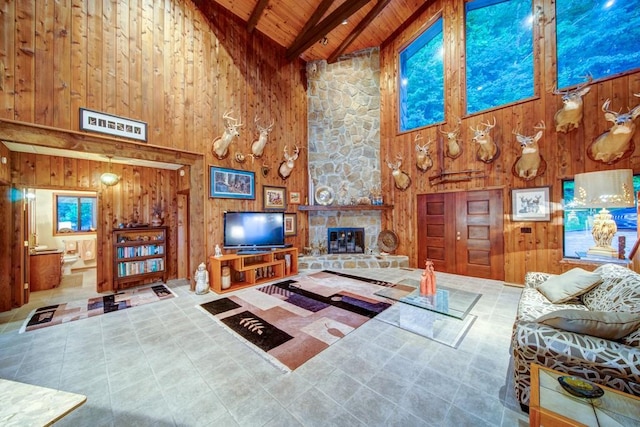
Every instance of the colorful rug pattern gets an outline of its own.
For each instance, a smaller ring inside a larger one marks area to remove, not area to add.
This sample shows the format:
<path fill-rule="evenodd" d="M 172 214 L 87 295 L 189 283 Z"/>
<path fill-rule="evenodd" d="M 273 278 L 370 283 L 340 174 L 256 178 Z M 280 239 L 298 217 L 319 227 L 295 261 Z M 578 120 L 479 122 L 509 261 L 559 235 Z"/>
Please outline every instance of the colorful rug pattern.
<path fill-rule="evenodd" d="M 213 317 L 255 347 L 267 353 L 270 360 L 285 370 L 293 370 L 331 345 L 352 331 L 391 306 L 390 302 L 373 294 L 383 286 L 374 280 L 324 271 L 269 285 L 243 290 L 233 296 L 221 298 L 201 305 Z"/>
<path fill-rule="evenodd" d="M 66 303 L 42 307 L 35 310 L 28 316 L 19 332 L 21 333 L 82 319 L 129 308 L 162 300 L 173 298 L 176 296 L 170 289 L 163 284 L 156 284 L 150 286 L 121 291 L 114 294 Z"/>

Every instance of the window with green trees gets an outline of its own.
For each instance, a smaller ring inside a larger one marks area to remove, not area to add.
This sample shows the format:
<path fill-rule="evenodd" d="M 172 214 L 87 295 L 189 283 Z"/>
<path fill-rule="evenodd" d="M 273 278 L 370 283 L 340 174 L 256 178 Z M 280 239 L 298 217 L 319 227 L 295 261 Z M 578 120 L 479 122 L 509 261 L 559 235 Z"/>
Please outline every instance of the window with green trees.
<path fill-rule="evenodd" d="M 532 97 L 534 93 L 533 21 L 531 0 L 477 0 L 466 3 L 466 79 L 467 113 L 473 113 Z"/>
<path fill-rule="evenodd" d="M 91 232 L 95 232 L 97 227 L 97 201 L 96 197 L 88 196 L 79 196 L 60 194 L 55 194 L 55 207 L 56 211 L 54 215 L 56 219 L 56 233 Z"/>
<path fill-rule="evenodd" d="M 591 75 L 596 79 L 640 67 L 640 0 L 556 0 L 556 31 L 558 87 L 562 88 L 575 85 L 583 81 L 586 75 Z"/>
<path fill-rule="evenodd" d="M 418 37 L 400 52 L 399 59 L 400 76 L 399 89 L 399 109 L 400 131 L 402 132 L 444 121 L 444 77 L 443 54 L 443 21 L 441 16 Z"/>

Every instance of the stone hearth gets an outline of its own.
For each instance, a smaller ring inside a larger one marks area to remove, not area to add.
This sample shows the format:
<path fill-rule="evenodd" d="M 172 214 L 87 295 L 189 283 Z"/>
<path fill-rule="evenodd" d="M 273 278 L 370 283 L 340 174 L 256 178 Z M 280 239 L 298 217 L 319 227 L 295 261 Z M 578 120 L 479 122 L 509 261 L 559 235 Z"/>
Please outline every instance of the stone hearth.
<path fill-rule="evenodd" d="M 350 254 L 328 254 L 315 256 L 311 255 L 298 256 L 298 266 L 299 270 L 312 269 L 337 269 L 360 268 L 398 268 L 402 267 L 409 268 L 409 263 L 408 256 L 396 255 L 388 255 L 384 256 L 380 255 Z"/>

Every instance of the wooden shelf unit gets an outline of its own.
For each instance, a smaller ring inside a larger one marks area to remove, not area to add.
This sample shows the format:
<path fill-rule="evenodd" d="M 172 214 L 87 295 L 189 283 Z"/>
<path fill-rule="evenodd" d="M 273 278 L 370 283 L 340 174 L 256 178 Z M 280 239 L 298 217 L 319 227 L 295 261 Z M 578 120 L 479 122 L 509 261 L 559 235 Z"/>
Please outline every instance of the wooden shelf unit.
<path fill-rule="evenodd" d="M 247 255 L 227 254 L 220 257 L 210 256 L 209 271 L 212 290 L 217 293 L 225 293 L 252 286 L 260 283 L 279 279 L 285 277 L 294 275 L 298 273 L 298 248 L 284 248 L 282 249 L 277 249 L 255 255 Z M 230 274 L 231 284 L 228 289 L 222 289 L 222 267 L 230 267 Z M 287 273 L 285 265 L 285 255 L 290 255 L 291 259 L 291 265 Z"/>
<path fill-rule="evenodd" d="M 113 229 L 113 280 L 114 290 L 125 287 L 143 283 L 151 279 L 161 278 L 166 284 L 168 267 L 167 263 L 168 243 L 166 226 L 159 227 L 148 227 Z"/>
<path fill-rule="evenodd" d="M 393 205 L 326 205 L 299 205 L 298 208 L 299 211 L 350 211 L 348 210 L 357 211 L 385 210 L 393 209 Z"/>

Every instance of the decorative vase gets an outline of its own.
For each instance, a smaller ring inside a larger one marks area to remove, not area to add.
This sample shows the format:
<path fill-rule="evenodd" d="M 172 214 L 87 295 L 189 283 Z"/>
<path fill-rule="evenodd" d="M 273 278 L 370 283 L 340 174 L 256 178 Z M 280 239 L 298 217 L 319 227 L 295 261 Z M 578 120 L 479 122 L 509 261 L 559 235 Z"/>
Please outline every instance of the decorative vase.
<path fill-rule="evenodd" d="M 224 266 L 221 270 L 221 285 L 222 289 L 227 289 L 229 288 L 231 284 L 230 269 L 228 266 Z"/>
<path fill-rule="evenodd" d="M 155 227 L 161 226 L 163 222 L 163 219 L 158 216 L 154 216 L 151 221 L 151 225 Z"/>

